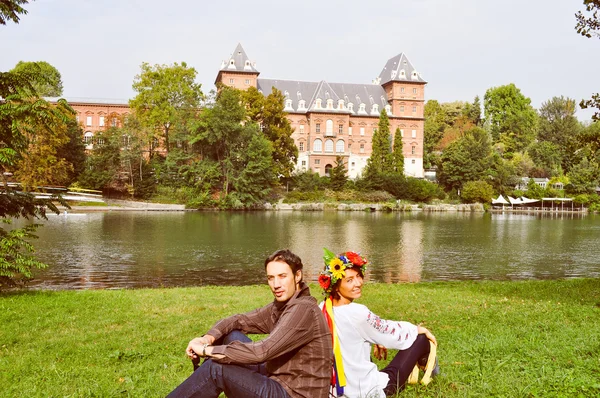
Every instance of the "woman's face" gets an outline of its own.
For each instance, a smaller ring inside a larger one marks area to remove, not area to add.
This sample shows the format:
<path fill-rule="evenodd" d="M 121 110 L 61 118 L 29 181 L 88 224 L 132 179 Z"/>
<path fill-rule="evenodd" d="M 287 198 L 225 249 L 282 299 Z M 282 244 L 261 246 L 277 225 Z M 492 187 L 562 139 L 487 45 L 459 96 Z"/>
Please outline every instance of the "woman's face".
<path fill-rule="evenodd" d="M 347 303 L 351 302 L 355 299 L 361 297 L 362 291 L 363 279 L 357 271 L 353 269 L 345 269 L 345 277 L 340 280 L 340 284 L 338 290 L 340 297 L 340 302 Z"/>

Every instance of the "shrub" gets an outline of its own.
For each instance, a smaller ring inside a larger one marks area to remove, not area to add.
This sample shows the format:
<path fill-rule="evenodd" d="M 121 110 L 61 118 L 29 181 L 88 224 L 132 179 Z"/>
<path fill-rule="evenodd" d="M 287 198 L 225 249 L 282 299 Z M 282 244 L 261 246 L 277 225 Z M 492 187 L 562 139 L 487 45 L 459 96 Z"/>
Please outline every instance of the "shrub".
<path fill-rule="evenodd" d="M 490 202 L 493 196 L 493 189 L 491 185 L 484 181 L 470 181 L 464 184 L 461 194 L 462 200 L 466 203 L 473 203 L 477 202 L 482 203 L 486 203 Z"/>

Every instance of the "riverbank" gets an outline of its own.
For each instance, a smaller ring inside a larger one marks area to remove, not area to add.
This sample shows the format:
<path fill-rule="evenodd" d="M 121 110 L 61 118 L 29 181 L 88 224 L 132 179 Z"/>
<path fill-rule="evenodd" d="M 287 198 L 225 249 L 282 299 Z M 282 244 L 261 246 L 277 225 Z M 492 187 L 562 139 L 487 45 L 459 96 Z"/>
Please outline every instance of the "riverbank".
<path fill-rule="evenodd" d="M 273 298 L 265 285 L 238 287 L 208 287 L 165 289 L 18 292 L 0 294 L 0 320 L 3 326 L 0 332 L 0 395 L 8 397 L 87 396 L 112 396 L 163 397 L 192 371 L 191 365 L 182 353 L 190 339 L 206 331 L 216 320 L 234 313 L 247 311 L 269 302 Z M 393 285 L 369 284 L 364 287 L 365 298 L 360 301 L 384 318 L 422 323 L 434 332 L 440 343 L 439 351 L 442 375 L 427 387 L 409 387 L 400 397 L 527 396 L 599 396 L 600 389 L 600 279 L 577 279 L 553 281 L 497 282 L 443 282 Z M 320 299 L 316 285 L 311 285 L 314 296 Z"/>

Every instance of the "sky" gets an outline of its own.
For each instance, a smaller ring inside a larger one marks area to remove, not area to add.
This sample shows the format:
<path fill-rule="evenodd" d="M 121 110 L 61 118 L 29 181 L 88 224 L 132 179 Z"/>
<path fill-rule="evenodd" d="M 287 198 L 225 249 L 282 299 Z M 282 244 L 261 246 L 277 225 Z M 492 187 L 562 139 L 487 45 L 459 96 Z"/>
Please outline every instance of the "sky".
<path fill-rule="evenodd" d="M 56 67 L 62 75 L 65 98 L 95 98 L 127 100 L 135 96 L 132 85 L 142 63 L 167 64 L 185 62 L 197 71 L 197 80 L 206 94 L 214 88 L 214 81 L 222 61 L 228 59 L 237 44 L 241 44 L 264 78 L 345 83 L 370 83 L 378 76 L 388 59 L 403 52 L 427 82 L 425 100 L 434 99 L 441 102 L 472 101 L 476 95 L 482 98 L 489 88 L 514 83 L 536 108 L 555 96 L 565 96 L 579 101 L 600 91 L 600 38 L 584 38 L 576 33 L 574 13 L 584 8 L 582 0 L 380 0 L 371 2 L 351 0 L 239 1 L 157 0 L 36 0 L 25 7 L 29 13 L 23 16 L 19 24 L 0 25 L 0 71 L 10 70 L 20 61 L 46 61 Z M 590 120 L 593 110 L 578 110 L 577 117 L 582 121 Z"/>

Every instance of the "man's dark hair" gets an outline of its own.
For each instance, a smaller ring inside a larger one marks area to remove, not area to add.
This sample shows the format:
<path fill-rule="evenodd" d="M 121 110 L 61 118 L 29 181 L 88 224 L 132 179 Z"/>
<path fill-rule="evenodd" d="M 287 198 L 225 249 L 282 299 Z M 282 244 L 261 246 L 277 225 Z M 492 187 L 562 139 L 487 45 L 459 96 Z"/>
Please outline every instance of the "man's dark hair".
<path fill-rule="evenodd" d="M 303 268 L 302 260 L 295 254 L 288 249 L 282 249 L 273 253 L 266 259 L 264 264 L 266 269 L 269 262 L 277 261 L 284 262 L 289 265 L 294 275 L 296 274 L 298 270 L 302 270 Z"/>

